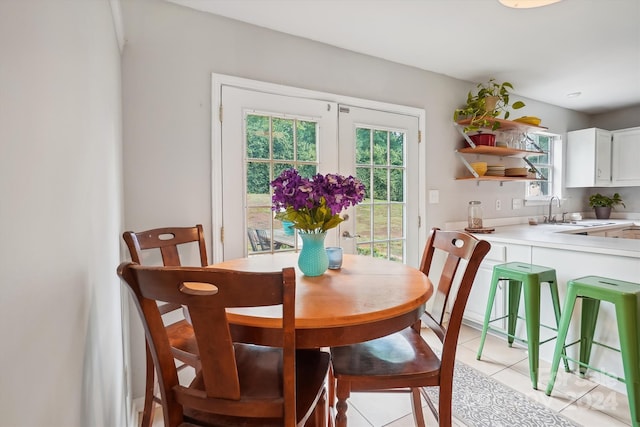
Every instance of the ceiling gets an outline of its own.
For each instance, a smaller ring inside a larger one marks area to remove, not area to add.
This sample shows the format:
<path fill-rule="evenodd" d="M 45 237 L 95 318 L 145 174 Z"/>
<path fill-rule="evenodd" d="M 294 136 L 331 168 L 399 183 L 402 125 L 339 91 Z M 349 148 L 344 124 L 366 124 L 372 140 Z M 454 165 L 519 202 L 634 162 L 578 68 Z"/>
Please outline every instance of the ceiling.
<path fill-rule="evenodd" d="M 511 9 L 503 6 L 496 0 L 167 0 L 174 3 L 365 54 L 472 82 L 483 82 L 492 77 L 499 81 L 510 81 L 518 95 L 589 114 L 597 114 L 640 104 L 640 0 L 566 0 L 544 7 L 533 9 Z M 566 96 L 577 92 L 582 94 L 576 97 Z"/>

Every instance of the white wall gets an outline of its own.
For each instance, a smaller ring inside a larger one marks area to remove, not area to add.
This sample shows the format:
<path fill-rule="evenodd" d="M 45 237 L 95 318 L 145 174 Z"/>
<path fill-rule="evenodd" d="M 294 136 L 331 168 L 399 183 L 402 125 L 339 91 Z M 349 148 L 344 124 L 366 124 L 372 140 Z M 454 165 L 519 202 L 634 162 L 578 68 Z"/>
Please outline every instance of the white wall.
<path fill-rule="evenodd" d="M 426 227 L 443 226 L 448 221 L 465 221 L 468 200 L 483 200 L 486 217 L 541 215 L 546 212 L 545 207 L 529 207 L 516 211 L 510 210 L 511 198 L 524 196 L 524 183 L 482 183 L 454 181 L 454 177 L 464 171 L 453 150 L 462 146 L 462 139 L 452 126 L 453 110 L 464 103 L 467 93 L 474 84 L 306 40 L 156 0 L 138 0 L 123 2 L 127 40 L 123 60 L 125 224 L 128 229 L 140 230 L 159 226 L 204 223 L 209 242 L 213 239 L 211 227 L 211 72 L 219 73 L 331 93 L 423 108 L 427 112 L 425 133 L 427 189 L 440 189 L 440 204 L 426 206 Z M 526 99 L 527 107 L 516 114 L 540 116 L 552 132 L 563 134 L 570 129 L 589 127 L 587 115 Z M 138 325 L 132 332 L 132 371 L 135 396 L 142 396 L 143 338 Z M 584 190 L 574 189 L 568 192 L 567 210 L 584 210 Z M 503 209 L 498 212 L 492 209 L 498 196 L 503 202 Z"/>
<path fill-rule="evenodd" d="M 121 101 L 120 58 L 109 1 L 2 0 L 0 5 L 0 223 L 2 228 L 0 246 L 2 295 L 0 299 L 0 367 L 0 426 L 98 427 L 126 425 L 121 327 L 120 284 L 115 272 L 120 259 L 119 234 L 122 228 Z"/>

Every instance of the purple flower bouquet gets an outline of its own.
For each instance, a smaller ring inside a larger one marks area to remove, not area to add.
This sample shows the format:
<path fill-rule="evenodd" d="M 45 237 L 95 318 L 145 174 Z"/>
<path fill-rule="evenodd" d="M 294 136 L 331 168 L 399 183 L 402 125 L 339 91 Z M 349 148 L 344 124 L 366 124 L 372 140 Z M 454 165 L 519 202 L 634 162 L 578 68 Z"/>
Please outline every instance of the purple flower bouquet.
<path fill-rule="evenodd" d="M 307 233 L 321 233 L 338 226 L 344 219 L 338 215 L 344 209 L 356 205 L 362 201 L 365 195 L 365 188 L 360 180 L 351 176 L 346 177 L 336 174 L 316 175 L 310 179 L 301 177 L 296 169 L 286 169 L 270 183 L 274 190 L 272 198 L 272 209 L 276 214 L 275 219 L 292 222 L 294 228 Z"/>

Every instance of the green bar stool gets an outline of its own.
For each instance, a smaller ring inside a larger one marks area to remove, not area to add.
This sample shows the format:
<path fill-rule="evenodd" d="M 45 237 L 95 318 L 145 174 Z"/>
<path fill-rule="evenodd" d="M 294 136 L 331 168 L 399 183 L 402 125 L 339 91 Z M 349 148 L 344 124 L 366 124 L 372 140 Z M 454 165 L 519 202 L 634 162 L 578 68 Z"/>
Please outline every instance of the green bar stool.
<path fill-rule="evenodd" d="M 569 359 L 578 363 L 581 376 L 586 374 L 588 368 L 625 382 L 631 415 L 632 425 L 636 427 L 640 427 L 640 313 L 640 284 L 596 276 L 587 276 L 568 282 L 568 289 L 564 307 L 564 314 L 561 319 L 551 370 L 551 375 L 545 394 L 550 395 L 554 386 L 560 357 L 568 346 L 580 343 L 579 360 Z M 614 303 L 616 315 L 620 345 L 620 349 L 614 349 L 593 340 L 601 300 Z M 603 346 L 621 353 L 625 378 L 619 378 L 589 365 L 592 344 Z M 565 342 L 575 303 L 577 298 L 582 298 L 582 304 L 580 340 L 565 346 Z"/>
<path fill-rule="evenodd" d="M 499 330 L 490 326 L 489 323 L 508 318 L 507 340 L 510 347 L 515 339 L 528 344 L 530 375 L 533 387 L 537 389 L 539 365 L 539 346 L 557 337 L 554 336 L 540 343 L 540 326 L 556 331 L 560 318 L 560 306 L 556 275 L 555 269 L 521 262 L 512 262 L 494 266 L 490 290 L 477 357 L 480 361 L 488 329 Z M 540 299 L 541 285 L 544 281 L 549 284 L 556 322 L 556 328 L 540 324 Z M 508 280 L 508 314 L 491 320 L 491 314 L 498 285 L 501 280 Z M 515 336 L 516 325 L 519 318 L 518 314 L 521 294 L 524 285 L 525 319 L 527 334 L 527 340 L 521 339 Z M 569 372 L 569 367 L 565 358 L 565 369 Z"/>

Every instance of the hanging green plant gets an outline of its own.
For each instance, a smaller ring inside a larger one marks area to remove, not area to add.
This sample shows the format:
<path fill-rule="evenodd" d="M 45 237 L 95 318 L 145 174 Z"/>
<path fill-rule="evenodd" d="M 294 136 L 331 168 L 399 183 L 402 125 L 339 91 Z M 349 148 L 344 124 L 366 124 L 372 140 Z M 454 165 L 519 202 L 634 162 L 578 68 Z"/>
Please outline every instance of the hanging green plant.
<path fill-rule="evenodd" d="M 464 129 L 465 132 L 476 131 L 482 128 L 490 128 L 494 131 L 500 127 L 500 122 L 491 119 L 497 118 L 504 113 L 504 119 L 508 119 L 510 114 L 507 108 L 519 109 L 525 106 L 524 102 L 520 101 L 515 101 L 512 106 L 509 103 L 509 91 L 513 89 L 511 82 L 496 83 L 493 78 L 486 83 L 481 83 L 477 85 L 478 92 L 474 94 L 470 91 L 467 98 L 467 103 L 465 108 L 455 109 L 453 119 L 457 122 L 464 119 L 471 119 Z"/>

